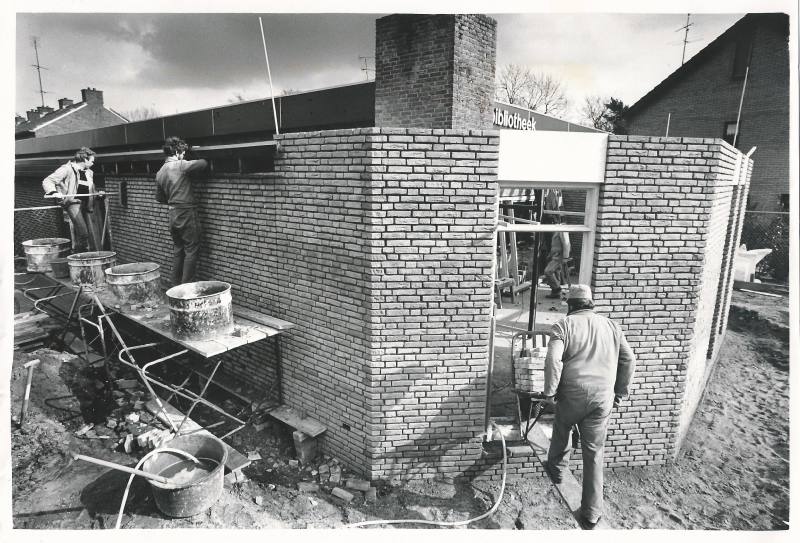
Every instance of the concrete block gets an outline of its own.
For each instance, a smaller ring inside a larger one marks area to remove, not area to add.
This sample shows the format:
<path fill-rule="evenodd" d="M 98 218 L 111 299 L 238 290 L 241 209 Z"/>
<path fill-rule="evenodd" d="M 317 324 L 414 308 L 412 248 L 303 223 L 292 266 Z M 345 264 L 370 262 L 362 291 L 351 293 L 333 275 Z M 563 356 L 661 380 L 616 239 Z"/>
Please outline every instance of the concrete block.
<path fill-rule="evenodd" d="M 304 492 L 318 492 L 319 488 L 317 484 L 310 482 L 298 482 L 297 486 L 299 491 Z"/>
<path fill-rule="evenodd" d="M 376 503 L 377 501 L 377 492 L 376 488 L 372 487 L 370 487 L 366 492 L 366 501 L 369 503 Z"/>
<path fill-rule="evenodd" d="M 301 465 L 306 465 L 314 461 L 318 454 L 318 449 L 317 440 L 313 437 L 299 430 L 293 431 L 293 437 L 296 454 Z"/>
<path fill-rule="evenodd" d="M 344 500 L 347 502 L 351 502 L 354 498 L 354 495 L 339 487 L 335 487 L 330 494 Z"/>
<path fill-rule="evenodd" d="M 370 489 L 370 483 L 367 481 L 356 479 L 348 479 L 346 483 L 346 488 L 350 489 L 354 489 L 360 491 L 365 492 Z"/>

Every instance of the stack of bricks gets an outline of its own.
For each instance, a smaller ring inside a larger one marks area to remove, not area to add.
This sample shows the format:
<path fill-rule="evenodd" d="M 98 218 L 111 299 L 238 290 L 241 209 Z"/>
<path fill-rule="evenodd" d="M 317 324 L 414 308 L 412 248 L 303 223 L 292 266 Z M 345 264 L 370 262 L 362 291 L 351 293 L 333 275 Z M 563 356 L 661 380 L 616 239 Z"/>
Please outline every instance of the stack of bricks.
<path fill-rule="evenodd" d="M 376 20 L 376 85 L 375 96 L 376 126 L 448 129 L 491 128 L 492 118 L 491 100 L 494 94 L 496 43 L 496 21 L 483 15 L 415 15 L 395 14 Z"/>
<path fill-rule="evenodd" d="M 607 465 L 621 467 L 664 464 L 675 455 L 708 376 L 707 352 L 716 328 L 714 305 L 724 300 L 732 263 L 730 253 L 737 240 L 727 236 L 729 217 L 741 213 L 742 199 L 733 198 L 735 151 L 720 140 L 689 138 L 661 138 L 637 136 L 610 136 L 605 184 L 601 187 L 595 252 L 594 293 L 597 311 L 620 322 L 639 361 L 630 399 L 612 415 L 608 436 Z M 719 315 L 727 315 L 727 306 L 718 308 Z M 746 188 L 747 175 L 741 181 Z"/>
<path fill-rule="evenodd" d="M 535 348 L 529 357 L 520 357 L 514 360 L 515 380 L 516 388 L 526 392 L 535 393 L 544 391 L 544 367 L 547 350 L 546 348 Z"/>

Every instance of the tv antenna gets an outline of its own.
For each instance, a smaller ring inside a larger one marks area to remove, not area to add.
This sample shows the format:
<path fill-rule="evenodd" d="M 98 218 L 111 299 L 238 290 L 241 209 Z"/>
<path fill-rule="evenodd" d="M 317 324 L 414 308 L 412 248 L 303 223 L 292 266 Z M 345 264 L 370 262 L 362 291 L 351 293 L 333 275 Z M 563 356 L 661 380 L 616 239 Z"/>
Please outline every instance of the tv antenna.
<path fill-rule="evenodd" d="M 47 70 L 47 68 L 40 66 L 39 62 L 38 51 L 39 38 L 31 35 L 31 42 L 34 47 L 36 56 L 36 64 L 31 65 L 37 69 L 39 84 L 39 92 L 41 96 L 42 107 L 45 107 L 44 96 L 45 93 L 51 93 L 47 91 L 43 91 L 41 77 L 41 69 Z"/>
<path fill-rule="evenodd" d="M 369 72 L 371 71 L 369 67 L 368 66 L 368 60 L 366 59 L 371 59 L 375 57 L 367 56 L 358 56 L 359 60 L 363 59 L 365 63 L 365 67 L 360 69 L 366 72 L 366 77 L 368 81 L 369 79 Z"/>
<path fill-rule="evenodd" d="M 680 41 L 676 42 L 671 42 L 677 44 L 683 42 L 683 49 L 681 65 L 683 65 L 685 61 L 686 44 L 691 43 L 702 40 L 703 38 L 688 39 L 688 34 L 690 26 L 694 26 L 694 23 L 690 23 L 690 14 L 687 14 L 687 20 L 686 25 L 676 30 L 676 32 L 683 30 L 685 31 L 684 39 Z"/>

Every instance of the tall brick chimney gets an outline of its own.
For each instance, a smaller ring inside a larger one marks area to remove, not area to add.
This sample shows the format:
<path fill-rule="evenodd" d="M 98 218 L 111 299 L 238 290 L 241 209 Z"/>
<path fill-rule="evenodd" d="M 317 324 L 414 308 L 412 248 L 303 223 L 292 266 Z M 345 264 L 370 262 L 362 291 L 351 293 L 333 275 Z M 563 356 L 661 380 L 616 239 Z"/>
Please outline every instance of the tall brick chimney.
<path fill-rule="evenodd" d="M 59 108 L 59 109 L 63 109 L 73 104 L 73 100 L 65 98 L 63 98 L 58 100 Z"/>
<path fill-rule="evenodd" d="M 33 121 L 39 119 L 40 115 L 39 111 L 33 109 L 26 112 L 28 122 Z"/>
<path fill-rule="evenodd" d="M 99 91 L 93 88 L 87 88 L 81 90 L 82 96 L 82 101 L 88 103 L 95 103 L 101 105 L 103 104 L 103 91 Z"/>
<path fill-rule="evenodd" d="M 494 95 L 495 79 L 497 22 L 485 15 L 417 15 L 395 14 L 376 20 L 375 81 L 376 125 L 380 127 L 484 129 L 492 129 L 491 101 Z"/>

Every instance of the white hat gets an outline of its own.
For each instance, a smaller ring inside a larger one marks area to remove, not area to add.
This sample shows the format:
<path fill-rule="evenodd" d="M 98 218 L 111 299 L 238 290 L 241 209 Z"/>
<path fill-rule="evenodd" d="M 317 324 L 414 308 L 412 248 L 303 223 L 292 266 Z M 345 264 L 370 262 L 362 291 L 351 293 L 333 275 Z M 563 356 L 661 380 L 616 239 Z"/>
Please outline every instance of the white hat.
<path fill-rule="evenodd" d="M 592 295 L 589 285 L 583 285 L 579 284 L 577 285 L 571 285 L 569 293 L 568 300 L 575 299 L 582 299 L 592 301 Z"/>

